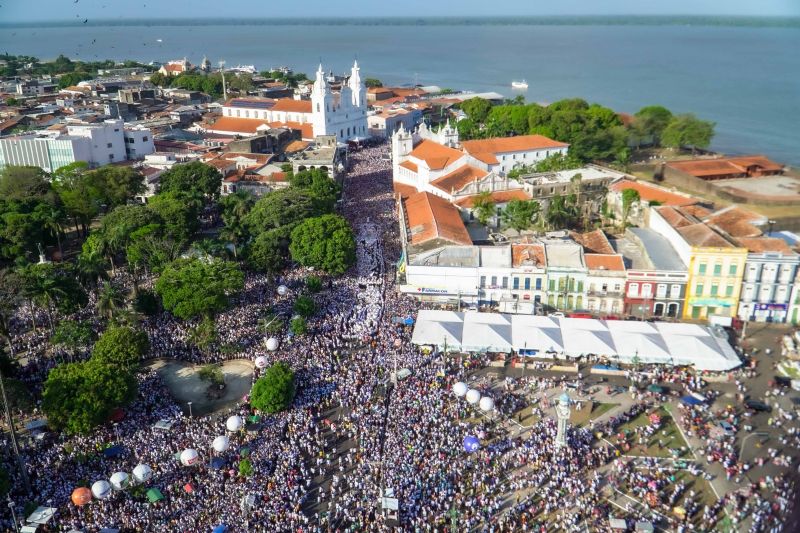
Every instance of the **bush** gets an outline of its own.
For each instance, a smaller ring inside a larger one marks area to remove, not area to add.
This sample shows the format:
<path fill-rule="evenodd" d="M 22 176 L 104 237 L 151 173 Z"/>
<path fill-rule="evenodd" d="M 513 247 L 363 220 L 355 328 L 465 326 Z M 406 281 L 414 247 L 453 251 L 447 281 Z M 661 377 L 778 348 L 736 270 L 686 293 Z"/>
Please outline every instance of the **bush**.
<path fill-rule="evenodd" d="M 299 336 L 304 334 L 308 332 L 307 324 L 305 319 L 301 317 L 296 317 L 291 320 L 290 325 L 290 330 L 294 335 Z"/>
<path fill-rule="evenodd" d="M 245 477 L 250 477 L 253 473 L 253 469 L 251 461 L 246 458 L 240 461 L 238 467 L 238 471 L 240 476 Z"/>
<path fill-rule="evenodd" d="M 322 288 L 322 282 L 320 278 L 316 276 L 309 276 L 306 280 L 306 287 L 309 292 L 314 293 L 319 292 Z"/>
<path fill-rule="evenodd" d="M 109 327 L 100 337 L 94 346 L 92 353 L 92 359 L 103 363 L 117 366 L 125 370 L 133 370 L 137 368 L 141 359 L 146 356 L 150 348 L 148 336 L 142 331 L 127 327 Z"/>
<path fill-rule="evenodd" d="M 207 381 L 215 385 L 223 385 L 225 381 L 223 372 L 219 366 L 214 364 L 209 364 L 202 366 L 198 373 L 198 377 L 203 381 Z"/>
<path fill-rule="evenodd" d="M 286 362 L 277 362 L 267 369 L 263 376 L 256 381 L 251 392 L 251 404 L 253 408 L 266 413 L 277 413 L 285 410 L 291 405 L 295 392 L 294 373 Z"/>
<path fill-rule="evenodd" d="M 294 304 L 294 311 L 298 314 L 305 318 L 307 318 L 313 315 L 316 309 L 313 299 L 307 296 L 299 296 L 296 300 Z"/>

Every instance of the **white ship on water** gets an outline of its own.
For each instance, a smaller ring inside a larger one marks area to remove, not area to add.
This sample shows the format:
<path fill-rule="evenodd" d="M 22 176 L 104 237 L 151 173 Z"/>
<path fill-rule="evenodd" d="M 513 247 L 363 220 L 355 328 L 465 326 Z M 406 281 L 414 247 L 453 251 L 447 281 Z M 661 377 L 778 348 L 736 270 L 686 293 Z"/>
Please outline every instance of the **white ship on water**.
<path fill-rule="evenodd" d="M 524 90 L 528 89 L 528 85 L 527 81 L 523 79 L 524 80 L 518 81 L 512 81 L 511 84 L 512 89 L 517 89 Z"/>

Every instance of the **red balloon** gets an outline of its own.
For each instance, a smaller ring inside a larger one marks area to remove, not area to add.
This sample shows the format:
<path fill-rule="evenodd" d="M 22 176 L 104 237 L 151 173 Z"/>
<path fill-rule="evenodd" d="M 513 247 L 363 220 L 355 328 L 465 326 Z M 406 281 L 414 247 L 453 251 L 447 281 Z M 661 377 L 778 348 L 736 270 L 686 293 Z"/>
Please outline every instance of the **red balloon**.
<path fill-rule="evenodd" d="M 71 497 L 72 502 L 77 506 L 82 506 L 88 503 L 92 500 L 92 494 L 90 489 L 84 487 L 80 487 L 75 489 L 72 494 Z"/>

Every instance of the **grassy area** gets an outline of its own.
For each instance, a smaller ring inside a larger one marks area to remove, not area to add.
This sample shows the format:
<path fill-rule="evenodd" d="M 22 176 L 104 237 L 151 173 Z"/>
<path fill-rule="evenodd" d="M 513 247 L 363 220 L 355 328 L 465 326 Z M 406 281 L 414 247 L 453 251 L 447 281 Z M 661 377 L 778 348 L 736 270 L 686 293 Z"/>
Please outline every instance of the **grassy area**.
<path fill-rule="evenodd" d="M 683 438 L 673 418 L 663 407 L 659 407 L 655 412 L 661 416 L 661 428 L 648 439 L 644 447 L 638 444 L 638 439 L 635 435 L 636 428 L 649 425 L 649 412 L 643 413 L 619 428 L 618 432 L 625 433 L 630 431 L 629 443 L 632 447 L 625 455 L 639 456 L 672 457 L 670 450 L 679 450 L 684 447 L 688 448 L 687 443 Z"/>
<path fill-rule="evenodd" d="M 605 413 L 620 405 L 616 403 L 603 403 L 593 402 L 585 402 L 582 409 L 578 411 L 574 406 L 572 409 L 570 419 L 570 424 L 576 427 L 582 427 L 592 420 L 596 419 Z"/>

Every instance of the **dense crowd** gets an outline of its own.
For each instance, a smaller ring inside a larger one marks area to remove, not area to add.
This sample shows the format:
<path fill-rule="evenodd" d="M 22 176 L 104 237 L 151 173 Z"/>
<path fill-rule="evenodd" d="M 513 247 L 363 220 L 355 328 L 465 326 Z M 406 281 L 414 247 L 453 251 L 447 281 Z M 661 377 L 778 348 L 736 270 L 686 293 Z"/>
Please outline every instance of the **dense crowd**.
<path fill-rule="evenodd" d="M 157 373 L 149 369 L 139 374 L 139 395 L 120 422 L 103 426 L 88 436 L 68 437 L 50 434 L 44 440 L 27 442 L 23 451 L 38 503 L 58 508 L 55 529 L 93 531 L 111 527 L 134 531 L 202 531 L 222 523 L 232 531 L 438 531 L 453 526 L 459 531 L 545 531 L 548 527 L 571 531 L 608 531 L 610 509 L 606 491 L 620 488 L 646 500 L 653 491 L 660 493 L 652 511 L 628 508 L 629 517 L 669 521 L 674 527 L 708 530 L 718 521 L 724 502 L 703 509 L 690 491 L 658 468 L 642 469 L 620 457 L 619 448 L 595 434 L 609 435 L 647 408 L 637 402 L 629 411 L 586 429 L 570 428 L 567 447 L 555 447 L 556 428 L 545 392 L 563 384 L 562 380 L 531 375 L 503 382 L 499 387 L 487 380 L 474 380 L 473 371 L 489 363 L 487 356 L 447 358 L 412 347 L 407 319 L 415 319 L 417 303 L 394 290 L 394 264 L 401 256 L 387 147 L 381 144 L 352 153 L 344 185 L 342 213 L 355 229 L 358 262 L 346 276 L 325 279 L 324 290 L 315 296 L 318 310 L 305 336 L 280 335 L 280 349 L 268 351 L 258 322 L 267 312 L 288 319 L 292 314 L 292 303 L 310 272 L 302 268 L 292 268 L 276 279 L 248 272 L 243 292 L 216 319 L 219 338 L 215 348 L 200 350 L 190 342 L 192 324 L 163 313 L 142 321 L 151 343 L 151 355 L 199 363 L 258 357 L 287 361 L 297 373 L 297 396 L 290 411 L 259 418 L 244 400 L 229 411 L 201 417 L 185 417 Z M 753 531 L 768 531 L 785 502 L 761 496 L 765 490 L 784 499 L 788 497 L 787 481 L 778 477 L 728 499 L 736 520 L 752 512 Z M 30 361 L 23 374 L 30 384 L 40 383 L 61 356 L 45 352 L 47 334 L 30 332 L 31 310 L 25 305 L 15 319 L 16 346 Z M 72 490 L 119 472 L 130 472 L 140 462 L 153 468 L 153 478 L 145 484 L 78 508 L 69 501 Z M 496 412 L 483 415 L 452 396 L 451 386 L 465 380 L 496 400 Z M 535 395 L 544 399 L 532 409 L 538 420 L 527 432 L 512 434 L 513 416 Z M 226 433 L 226 418 L 235 413 L 249 422 L 241 431 L 230 433 L 231 447 L 221 454 L 211 451 L 212 439 Z M 186 448 L 198 450 L 198 464 L 184 467 L 177 457 Z M 665 518 L 655 511 L 680 505 L 686 510 L 686 519 Z M 398 515 L 381 511 L 380 496 L 398 499 Z M 141 489 L 158 487 L 165 499 L 149 504 Z M 478 436 L 482 447 L 470 454 L 463 447 L 466 436 Z M 245 457 L 252 465 L 252 475 L 239 474 L 238 466 Z M 724 443 L 717 461 L 735 461 Z M 10 447 L 5 442 L 1 454 L 10 469 Z M 114 283 L 131 283 L 120 269 Z M 16 501 L 23 501 L 18 479 L 15 486 Z M 80 317 L 93 320 L 91 304 Z M 280 284 L 290 289 L 283 297 L 275 291 Z M 252 494 L 255 505 L 241 505 Z M 113 444 L 115 454 L 102 453 Z M 171 427 L 156 427 L 161 420 Z"/>

